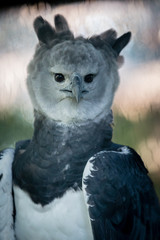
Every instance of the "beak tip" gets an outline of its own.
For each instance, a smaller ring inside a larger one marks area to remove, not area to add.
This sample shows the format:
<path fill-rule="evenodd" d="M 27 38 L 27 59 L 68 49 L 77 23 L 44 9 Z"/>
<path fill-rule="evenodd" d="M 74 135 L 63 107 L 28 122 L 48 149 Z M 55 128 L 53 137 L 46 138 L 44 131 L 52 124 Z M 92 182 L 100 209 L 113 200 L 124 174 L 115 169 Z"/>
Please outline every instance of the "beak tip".
<path fill-rule="evenodd" d="M 77 97 L 76 95 L 76 100 L 78 104 L 81 98 L 79 95 Z"/>

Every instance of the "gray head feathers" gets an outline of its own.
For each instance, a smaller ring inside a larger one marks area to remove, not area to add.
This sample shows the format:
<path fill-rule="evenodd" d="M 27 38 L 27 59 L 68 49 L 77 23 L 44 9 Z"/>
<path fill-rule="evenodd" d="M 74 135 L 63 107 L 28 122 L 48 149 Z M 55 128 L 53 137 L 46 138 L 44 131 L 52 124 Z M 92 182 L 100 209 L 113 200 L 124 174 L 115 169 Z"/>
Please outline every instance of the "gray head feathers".
<path fill-rule="evenodd" d="M 63 16 L 58 14 L 59 15 L 56 15 L 54 20 L 55 22 L 55 27 L 57 32 L 70 31 L 69 28 L 68 24 L 66 20 Z"/>
<path fill-rule="evenodd" d="M 55 32 L 51 25 L 45 20 L 40 16 L 36 18 L 34 22 L 34 28 L 38 38 L 41 42 L 48 44 L 50 40 L 54 38 L 55 34 Z"/>
<path fill-rule="evenodd" d="M 68 24 L 64 17 L 60 15 L 56 15 L 54 19 L 55 27 L 55 29 L 45 20 L 40 16 L 35 19 L 33 24 L 34 28 L 35 31 L 40 42 L 46 44 L 50 45 L 53 40 L 58 39 L 73 39 L 73 35 L 69 29 Z"/>
<path fill-rule="evenodd" d="M 89 119 L 94 121 L 98 117 L 99 119 L 108 115 L 111 107 L 114 95 L 119 83 L 118 66 L 119 54 L 129 41 L 131 36 L 130 32 L 127 33 L 118 38 L 115 30 L 111 29 L 102 33 L 102 34 L 93 36 L 90 38 L 79 37 L 75 38 L 72 33 L 65 18 L 60 15 L 56 15 L 54 19 L 55 28 L 53 27 L 45 20 L 40 16 L 36 18 L 33 25 L 39 41 L 33 59 L 30 63 L 28 69 L 27 85 L 35 111 L 37 111 L 52 119 L 64 122 L 83 122 Z"/>
<path fill-rule="evenodd" d="M 67 37 L 66 39 L 74 39 L 73 35 L 69 28 L 68 24 L 66 20 L 63 16 L 59 14 L 55 16 L 54 21 L 55 25 L 55 29 L 45 20 L 40 16 L 35 19 L 34 22 L 34 28 L 38 38 L 40 42 L 47 44 L 49 44 L 55 39 Z M 131 37 L 131 32 L 128 32 L 121 36 L 122 37 L 117 38 L 117 33 L 115 30 L 111 29 L 99 34 L 101 35 L 94 36 L 88 39 L 95 47 L 103 48 L 104 44 L 109 44 L 115 51 L 118 56 L 121 51 L 128 43 Z"/>

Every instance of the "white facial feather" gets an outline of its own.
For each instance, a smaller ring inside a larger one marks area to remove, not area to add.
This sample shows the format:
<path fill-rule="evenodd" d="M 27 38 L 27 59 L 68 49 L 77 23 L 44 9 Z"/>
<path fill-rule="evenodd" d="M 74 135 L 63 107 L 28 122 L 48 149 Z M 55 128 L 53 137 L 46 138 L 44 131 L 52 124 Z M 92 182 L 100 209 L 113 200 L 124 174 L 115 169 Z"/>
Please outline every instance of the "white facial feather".
<path fill-rule="evenodd" d="M 90 43 L 80 40 L 69 40 L 58 44 L 49 49 L 44 47 L 38 51 L 35 55 L 28 68 L 28 73 L 27 84 L 34 108 L 48 117 L 52 119 L 66 123 L 75 122 L 83 122 L 90 119 L 94 119 L 98 116 L 102 116 L 107 115 L 111 107 L 115 91 L 117 88 L 119 81 L 119 77 L 117 71 L 117 64 L 115 59 L 109 51 L 108 48 L 108 59 L 103 56 L 102 52 L 98 50 Z M 82 77 L 83 82 L 83 86 L 88 93 L 83 94 L 83 98 L 77 103 L 75 98 L 71 97 L 69 93 L 59 91 L 63 88 L 67 87 L 71 82 L 71 77 L 75 73 Z M 56 73 L 60 73 L 64 75 L 65 81 L 61 83 L 55 81 L 54 77 Z M 94 76 L 93 82 L 89 83 L 84 82 L 84 77 L 89 74 L 93 74 Z"/>

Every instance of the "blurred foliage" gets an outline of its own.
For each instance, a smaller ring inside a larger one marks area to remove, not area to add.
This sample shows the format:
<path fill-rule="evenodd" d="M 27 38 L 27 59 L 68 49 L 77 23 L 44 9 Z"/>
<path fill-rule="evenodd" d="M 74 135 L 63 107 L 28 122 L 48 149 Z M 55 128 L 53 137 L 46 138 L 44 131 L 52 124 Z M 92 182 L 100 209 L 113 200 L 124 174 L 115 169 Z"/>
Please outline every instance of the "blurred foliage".
<path fill-rule="evenodd" d="M 8 147 L 14 147 L 16 142 L 20 140 L 27 139 L 32 137 L 33 129 L 32 125 L 25 120 L 23 116 L 20 112 L 12 112 L 8 113 L 1 112 L 0 115 L 0 150 L 4 149 Z"/>
<path fill-rule="evenodd" d="M 122 115 L 115 114 L 114 119 L 113 141 L 117 143 L 127 145 L 133 148 L 138 152 L 138 147 L 140 143 L 147 140 L 147 138 L 152 137 L 157 139 L 160 138 L 159 130 L 160 126 L 159 127 L 160 119 L 160 112 L 157 110 L 151 108 L 149 112 L 141 118 L 140 116 L 138 121 L 132 121 L 126 118 Z M 154 184 L 155 189 L 157 194 L 160 200 L 160 170 L 158 169 L 157 168 L 157 172 L 153 172 L 149 173 L 150 176 Z M 154 149 L 151 150 L 154 151 Z"/>
<path fill-rule="evenodd" d="M 159 127 L 160 117 L 160 112 L 152 109 L 143 117 L 143 119 L 139 117 L 139 121 L 133 121 L 124 117 L 125 116 L 114 113 L 113 141 L 122 144 L 127 145 L 133 148 L 137 151 L 140 143 L 146 139 L 151 136 L 155 136 L 156 132 L 158 134 L 157 130 L 155 130 Z M 0 112 L 0 150 L 4 149 L 8 147 L 14 147 L 17 141 L 31 138 L 33 133 L 33 127 L 31 123 L 27 122 L 21 112 L 12 112 L 8 113 Z M 159 178 L 155 178 L 160 174 L 160 171 L 156 173 L 152 173 L 151 177 L 155 185 L 156 191 L 160 199 L 160 185 Z"/>
<path fill-rule="evenodd" d="M 127 145 L 137 150 L 140 143 L 140 142 L 144 141 L 149 137 L 153 136 L 154 137 L 159 137 L 160 139 L 160 136 L 156 136 L 157 133 L 158 135 L 157 129 L 159 126 L 160 118 L 160 114 L 159 110 L 151 108 L 150 111 L 145 114 L 139 114 L 139 118 L 137 121 L 133 121 L 124 117 L 124 116 L 119 114 L 115 114 L 114 118 L 114 122 L 113 141 L 114 141 L 121 144 Z"/>

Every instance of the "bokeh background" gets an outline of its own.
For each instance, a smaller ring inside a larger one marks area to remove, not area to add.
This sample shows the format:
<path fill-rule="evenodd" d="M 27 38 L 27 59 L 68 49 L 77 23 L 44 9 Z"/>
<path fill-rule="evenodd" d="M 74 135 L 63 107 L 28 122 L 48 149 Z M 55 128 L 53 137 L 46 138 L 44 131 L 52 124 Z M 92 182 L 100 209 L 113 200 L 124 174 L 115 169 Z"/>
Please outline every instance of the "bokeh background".
<path fill-rule="evenodd" d="M 121 82 L 113 103 L 114 123 L 114 133 L 113 140 L 118 143 L 124 144 L 134 148 L 141 156 L 145 164 L 154 183 L 156 190 L 160 198 L 160 1 L 156 0 L 151 1 L 143 0 L 135 1 L 82 1 L 70 3 L 53 4 L 45 2 L 38 2 L 35 4 L 21 4 L 0 9 L 0 150 L 9 147 L 14 147 L 16 141 L 32 137 L 33 129 L 33 112 L 31 103 L 26 88 L 26 77 L 27 73 L 26 68 L 33 55 L 35 47 L 38 41 L 32 26 L 34 18 L 41 15 L 52 23 L 54 15 L 58 13 L 63 14 L 67 19 L 71 29 L 76 36 L 81 35 L 88 37 L 94 34 L 98 34 L 110 28 L 114 28 L 117 32 L 118 36 L 128 31 L 132 31 L 132 39 L 129 44 L 121 53 L 125 58 L 125 62 L 123 66 L 119 71 Z"/>

